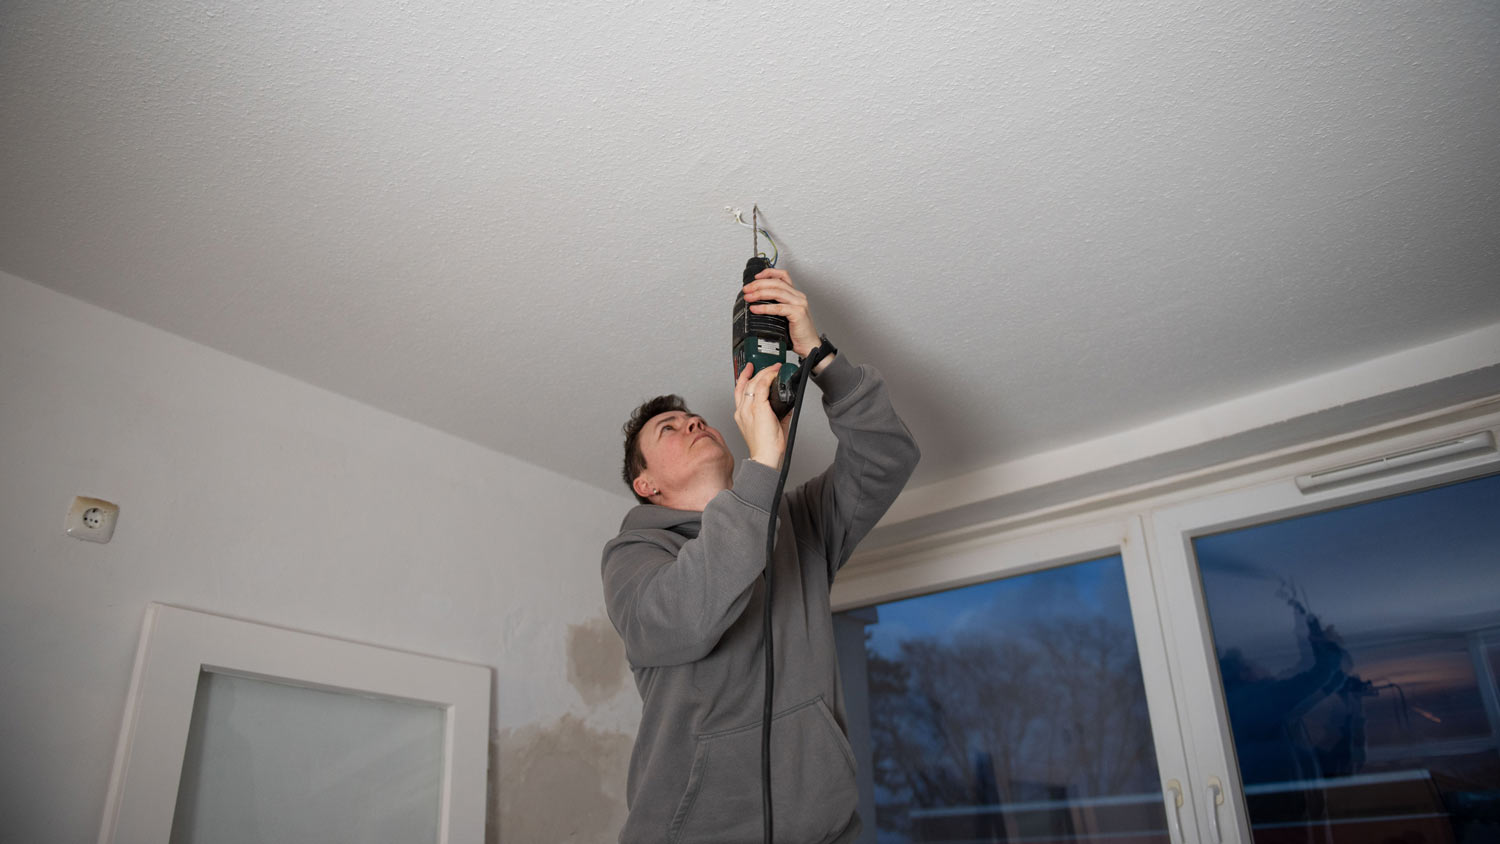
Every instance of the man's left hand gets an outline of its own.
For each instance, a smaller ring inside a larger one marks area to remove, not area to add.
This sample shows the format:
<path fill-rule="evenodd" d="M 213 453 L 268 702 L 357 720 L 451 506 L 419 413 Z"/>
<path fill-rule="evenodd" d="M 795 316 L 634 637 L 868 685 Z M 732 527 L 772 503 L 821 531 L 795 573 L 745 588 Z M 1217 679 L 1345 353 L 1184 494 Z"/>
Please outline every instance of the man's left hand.
<path fill-rule="evenodd" d="M 793 351 L 805 358 L 822 343 L 809 311 L 807 297 L 797 290 L 784 270 L 769 268 L 757 274 L 754 281 L 744 287 L 744 297 L 752 313 L 785 317 L 788 321 Z"/>

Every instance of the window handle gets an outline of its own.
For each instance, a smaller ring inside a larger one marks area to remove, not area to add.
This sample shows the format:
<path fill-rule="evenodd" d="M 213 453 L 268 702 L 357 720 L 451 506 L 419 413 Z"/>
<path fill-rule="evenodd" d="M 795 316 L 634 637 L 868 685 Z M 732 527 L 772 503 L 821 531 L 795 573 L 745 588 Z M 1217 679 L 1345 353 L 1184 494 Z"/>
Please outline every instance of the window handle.
<path fill-rule="evenodd" d="M 1181 825 L 1180 814 L 1180 809 L 1184 802 L 1183 792 L 1180 782 L 1176 779 L 1171 779 L 1166 783 L 1165 790 L 1171 794 L 1171 800 L 1167 808 L 1167 812 L 1172 829 L 1175 833 L 1172 839 L 1180 844 L 1186 844 Z"/>
<path fill-rule="evenodd" d="M 1218 844 L 1222 844 L 1223 840 L 1218 815 L 1218 807 L 1224 804 L 1224 795 L 1221 782 L 1218 777 L 1210 777 L 1207 789 L 1207 794 L 1210 805 L 1208 811 L 1210 826 L 1214 841 Z"/>

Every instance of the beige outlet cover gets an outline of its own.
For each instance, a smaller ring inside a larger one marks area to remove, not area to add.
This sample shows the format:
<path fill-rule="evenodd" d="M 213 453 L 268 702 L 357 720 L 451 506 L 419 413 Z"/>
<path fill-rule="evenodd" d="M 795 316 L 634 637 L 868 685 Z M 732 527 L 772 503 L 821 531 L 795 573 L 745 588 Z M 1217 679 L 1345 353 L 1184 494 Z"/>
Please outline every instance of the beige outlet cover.
<path fill-rule="evenodd" d="M 99 543 L 107 543 L 111 539 L 118 519 L 119 507 L 114 503 L 100 499 L 78 496 L 73 501 L 65 521 L 65 533 L 76 538 Z"/>

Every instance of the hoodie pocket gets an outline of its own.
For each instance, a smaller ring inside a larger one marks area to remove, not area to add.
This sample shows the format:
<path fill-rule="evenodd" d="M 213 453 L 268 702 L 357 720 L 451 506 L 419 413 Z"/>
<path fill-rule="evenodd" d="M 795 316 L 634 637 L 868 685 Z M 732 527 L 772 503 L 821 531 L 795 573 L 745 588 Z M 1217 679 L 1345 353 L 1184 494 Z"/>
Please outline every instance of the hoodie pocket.
<path fill-rule="evenodd" d="M 775 840 L 812 844 L 832 839 L 847 826 L 857 807 L 853 754 L 847 741 L 821 696 L 778 714 L 772 720 L 771 769 Z M 675 844 L 754 842 L 763 841 L 760 756 L 761 742 L 760 723 L 698 736 L 687 786 L 669 828 L 669 840 Z"/>

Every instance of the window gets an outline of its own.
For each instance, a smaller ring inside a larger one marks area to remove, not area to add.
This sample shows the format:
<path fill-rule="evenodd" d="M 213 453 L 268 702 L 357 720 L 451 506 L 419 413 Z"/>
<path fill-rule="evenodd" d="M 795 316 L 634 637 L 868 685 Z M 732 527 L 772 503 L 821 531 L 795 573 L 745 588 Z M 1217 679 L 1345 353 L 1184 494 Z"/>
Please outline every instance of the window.
<path fill-rule="evenodd" d="M 1471 840 L 1500 834 L 1500 727 L 1486 701 L 1495 699 L 1494 671 L 1485 664 L 1486 644 L 1500 627 L 1500 476 L 1493 476 L 1197 538 L 1194 543 L 1251 830 L 1257 840 L 1299 840 L 1311 832 L 1367 840 Z"/>
<path fill-rule="evenodd" d="M 874 803 L 861 813 L 881 842 L 1048 841 L 1090 840 L 1101 834 L 1128 835 L 1132 841 L 1168 841 L 1152 730 L 1121 556 L 1112 556 L 856 610 L 843 616 L 864 623 L 863 671 L 845 671 L 851 712 L 867 713 Z"/>

